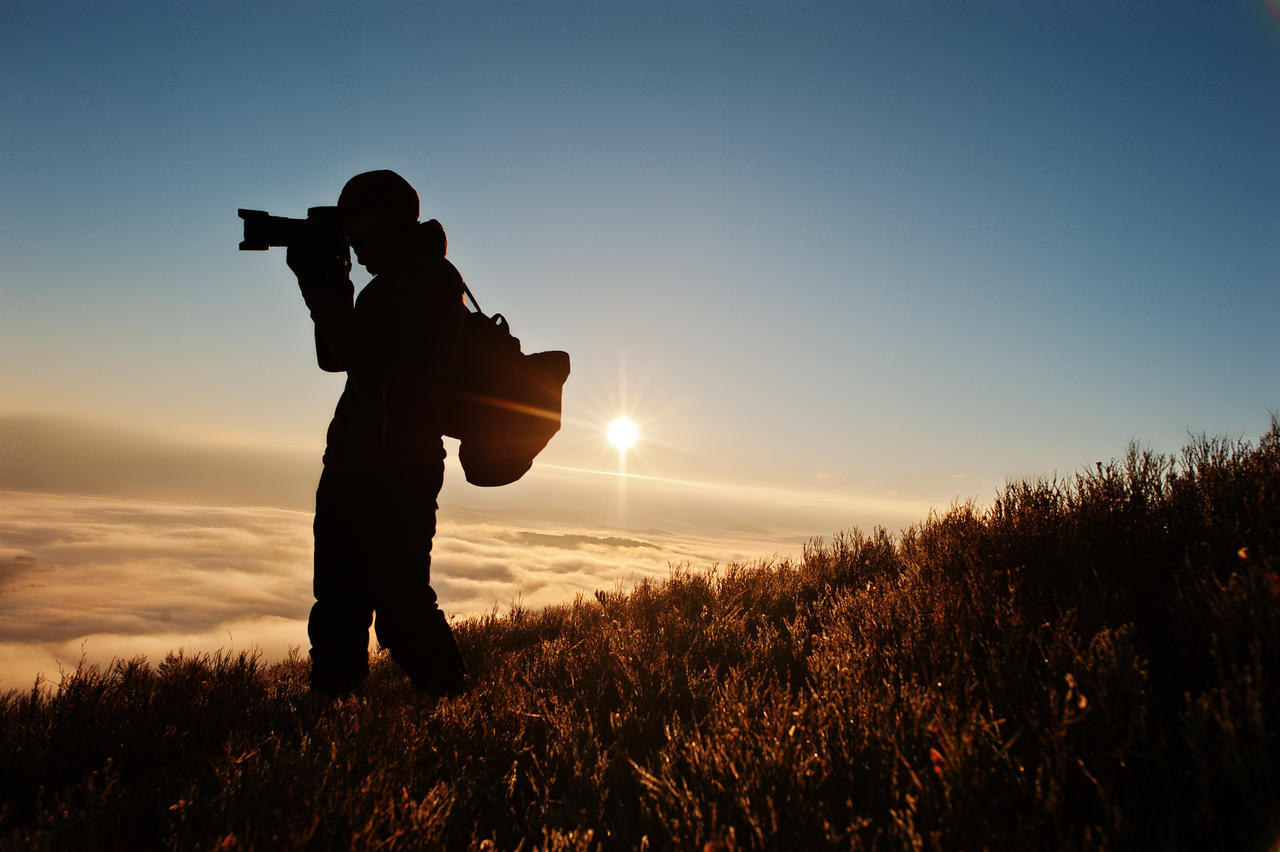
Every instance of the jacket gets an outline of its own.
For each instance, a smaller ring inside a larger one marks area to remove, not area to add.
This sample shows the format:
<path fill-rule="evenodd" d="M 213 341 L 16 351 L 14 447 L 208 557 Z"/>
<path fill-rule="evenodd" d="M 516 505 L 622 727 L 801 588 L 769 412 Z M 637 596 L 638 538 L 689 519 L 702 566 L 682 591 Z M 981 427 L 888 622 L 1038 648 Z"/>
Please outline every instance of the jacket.
<path fill-rule="evenodd" d="M 354 288 L 350 281 L 304 282 L 302 288 L 313 317 L 318 365 L 327 372 L 347 372 L 347 381 L 328 429 L 324 465 L 341 469 L 387 468 L 443 460 L 444 452 L 441 436 L 446 384 L 459 367 L 466 310 L 461 276 L 445 257 L 422 253 L 407 258 L 395 270 L 375 276 L 353 301 Z"/>

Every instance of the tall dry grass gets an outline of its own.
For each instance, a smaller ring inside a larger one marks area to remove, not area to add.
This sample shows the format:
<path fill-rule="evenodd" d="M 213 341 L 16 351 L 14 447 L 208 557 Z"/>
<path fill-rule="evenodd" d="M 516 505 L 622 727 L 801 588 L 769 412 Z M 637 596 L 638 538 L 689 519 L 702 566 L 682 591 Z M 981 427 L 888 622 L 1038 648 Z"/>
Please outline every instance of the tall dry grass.
<path fill-rule="evenodd" d="M 476 683 L 467 696 L 438 703 L 413 694 L 386 660 L 377 661 L 367 697 L 330 706 L 309 699 L 303 660 L 265 667 L 253 655 L 172 656 L 153 668 L 141 659 L 74 671 L 51 693 L 8 694 L 0 704 L 0 836 L 7 847 L 651 849 L 789 848 L 966 849 L 1266 849 L 1280 838 L 1280 434 L 1274 421 L 1258 444 L 1200 438 L 1174 459 L 1131 448 L 1123 459 L 1069 479 L 1010 483 L 989 508 L 960 505 L 898 533 L 853 531 L 810 544 L 802 559 L 729 566 L 704 574 L 675 569 L 668 580 L 536 612 L 518 610 L 457 625 Z"/>

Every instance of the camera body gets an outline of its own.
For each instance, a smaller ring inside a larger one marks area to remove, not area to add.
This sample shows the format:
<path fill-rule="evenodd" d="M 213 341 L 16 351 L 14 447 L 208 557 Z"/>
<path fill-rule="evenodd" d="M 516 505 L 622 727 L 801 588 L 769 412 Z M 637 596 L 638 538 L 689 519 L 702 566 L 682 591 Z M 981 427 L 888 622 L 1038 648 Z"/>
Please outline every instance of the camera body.
<path fill-rule="evenodd" d="M 347 253 L 349 246 L 342 232 L 338 208 L 334 206 L 317 206 L 308 209 L 306 220 L 269 215 L 266 211 L 239 209 L 238 214 L 244 222 L 244 238 L 239 245 L 240 250 L 262 251 L 274 246 L 279 247 L 308 245 L 320 248 L 331 248 L 336 253 Z"/>

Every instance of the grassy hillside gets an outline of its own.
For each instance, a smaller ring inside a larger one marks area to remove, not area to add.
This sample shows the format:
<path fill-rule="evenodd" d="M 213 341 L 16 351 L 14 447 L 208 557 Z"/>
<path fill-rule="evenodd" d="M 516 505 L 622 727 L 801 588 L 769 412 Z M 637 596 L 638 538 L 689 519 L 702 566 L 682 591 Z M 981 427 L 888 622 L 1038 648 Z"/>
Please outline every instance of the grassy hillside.
<path fill-rule="evenodd" d="M 304 660 L 267 667 L 246 655 L 121 662 L 109 670 L 79 669 L 49 695 L 10 693 L 0 707 L 0 843 L 13 848 L 149 847 L 200 848 L 354 847 L 545 848 L 1269 849 L 1280 836 L 1280 439 L 1275 423 L 1257 445 L 1200 439 L 1175 460 L 1137 451 L 1070 481 L 1012 483 L 987 509 L 960 505 L 898 534 L 850 532 L 810 546 L 801 560 L 727 566 L 709 576 L 676 570 L 667 581 L 554 608 L 463 622 L 457 633 L 477 680 L 467 696 L 438 703 L 414 694 L 386 660 L 378 660 L 368 696 L 329 707 L 308 699 Z"/>

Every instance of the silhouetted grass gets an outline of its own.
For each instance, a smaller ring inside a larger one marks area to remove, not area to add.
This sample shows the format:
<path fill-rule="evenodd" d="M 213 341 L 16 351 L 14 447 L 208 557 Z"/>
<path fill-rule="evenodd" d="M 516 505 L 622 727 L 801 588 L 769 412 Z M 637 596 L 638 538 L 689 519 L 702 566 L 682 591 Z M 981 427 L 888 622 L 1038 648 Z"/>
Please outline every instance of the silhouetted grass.
<path fill-rule="evenodd" d="M 9 694 L 0 706 L 0 839 L 13 848 L 173 847 L 182 849 L 282 847 L 572 849 L 614 848 L 1265 849 L 1280 838 L 1280 438 L 1275 420 L 1258 445 L 1200 438 L 1175 460 L 1131 448 L 1125 458 L 1070 480 L 1011 483 L 988 509 L 959 505 L 898 534 L 851 532 L 810 544 L 801 560 L 727 566 L 706 575 L 677 569 L 668 580 L 536 612 L 471 619 L 457 629 L 477 682 L 465 697 L 437 703 L 417 695 L 380 659 L 367 697 L 330 707 L 309 701 L 304 660 L 265 667 L 252 655 L 172 656 L 154 668 L 139 660 L 74 671 L 51 693 Z"/>

